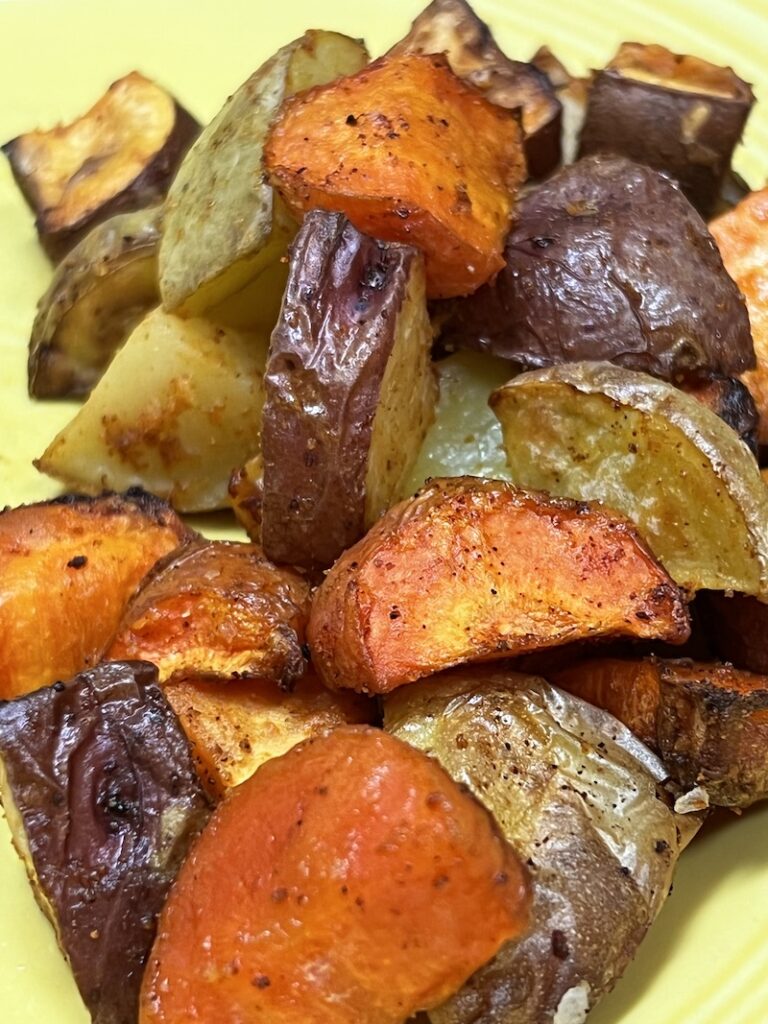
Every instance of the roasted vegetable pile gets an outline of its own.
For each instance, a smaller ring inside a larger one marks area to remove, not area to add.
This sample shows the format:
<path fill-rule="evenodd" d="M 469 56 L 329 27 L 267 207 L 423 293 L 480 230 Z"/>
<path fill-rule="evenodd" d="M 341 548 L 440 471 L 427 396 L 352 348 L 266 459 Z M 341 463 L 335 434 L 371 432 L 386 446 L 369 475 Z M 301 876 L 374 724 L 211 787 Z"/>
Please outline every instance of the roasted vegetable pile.
<path fill-rule="evenodd" d="M 530 59 L 506 55 L 465 0 L 433 0 L 389 52 L 372 60 L 362 40 L 315 29 L 288 43 L 248 78 L 203 128 L 164 88 L 133 71 L 71 125 L 27 132 L 3 146 L 54 271 L 29 336 L 29 394 L 37 400 L 78 396 L 84 404 L 34 463 L 69 490 L 52 500 L 0 511 L 0 798 L 20 857 L 95 1024 L 236 1024 L 406 1024 L 578 1024 L 619 979 L 667 899 L 678 859 L 714 807 L 740 811 L 768 797 L 768 497 L 762 466 L 768 438 L 768 195 L 733 196 L 732 158 L 755 96 L 734 70 L 631 41 L 588 80 L 574 79 L 546 46 Z M 210 541 L 179 515 L 226 508 L 249 539 Z"/>

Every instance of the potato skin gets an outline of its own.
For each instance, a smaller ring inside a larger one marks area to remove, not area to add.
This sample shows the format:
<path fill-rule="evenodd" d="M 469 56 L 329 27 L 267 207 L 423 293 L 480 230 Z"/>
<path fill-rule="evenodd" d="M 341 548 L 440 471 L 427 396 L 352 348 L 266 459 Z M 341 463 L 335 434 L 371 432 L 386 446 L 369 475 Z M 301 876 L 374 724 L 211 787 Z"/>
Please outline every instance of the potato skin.
<path fill-rule="evenodd" d="M 309 585 L 297 572 L 271 564 L 257 545 L 218 541 L 198 541 L 170 554 L 155 565 L 129 603 L 103 658 L 110 660 L 145 660 L 157 665 L 161 681 L 191 677 L 227 680 L 242 678 L 258 678 L 288 689 L 304 672 L 307 664 L 303 651 L 305 627 L 309 612 Z"/>
<path fill-rule="evenodd" d="M 159 558 L 195 536 L 163 501 L 139 491 L 130 491 L 123 495 L 107 495 L 96 498 L 72 496 L 0 512 L 0 573 L 4 597 L 0 605 L 0 698 L 8 699 L 62 679 L 67 679 L 95 662 L 116 628 L 127 601 L 142 578 Z"/>
<path fill-rule="evenodd" d="M 755 365 L 747 309 L 739 290 L 726 272 L 707 227 L 673 182 L 656 172 L 622 158 L 597 155 L 563 169 L 520 202 L 518 220 L 507 238 L 505 267 L 489 286 L 450 306 L 441 336 L 446 344 L 478 348 L 528 368 L 585 360 L 605 360 L 670 380 L 678 373 L 702 366 L 732 377 Z"/>
<path fill-rule="evenodd" d="M 70 681 L 0 705 L 0 769 L 4 807 L 40 902 L 49 914 L 94 1024 L 135 1024 L 141 978 L 154 935 L 155 921 L 189 846 L 207 819 L 209 806 L 193 767 L 187 742 L 157 682 L 154 668 L 146 663 L 114 663 L 91 670 Z"/>
<path fill-rule="evenodd" d="M 264 766 L 220 805 L 184 867 L 163 913 L 143 987 L 140 1024 L 178 1024 L 185 1020 L 226 1021 L 263 1019 L 276 1024 L 399 1024 L 414 1011 L 438 1004 L 505 941 L 519 935 L 527 922 L 528 896 L 524 870 L 484 809 L 455 784 L 436 762 L 389 735 L 364 727 L 345 727 L 301 745 Z"/>
<path fill-rule="evenodd" d="M 688 616 L 680 593 L 627 521 L 593 506 L 555 499 L 539 493 L 522 491 L 502 482 L 468 477 L 433 481 L 414 497 L 388 511 L 361 541 L 342 555 L 315 593 L 308 631 L 313 664 L 326 685 L 379 694 L 462 662 L 506 658 L 588 637 L 615 636 L 664 639 L 680 643 L 689 635 Z"/>

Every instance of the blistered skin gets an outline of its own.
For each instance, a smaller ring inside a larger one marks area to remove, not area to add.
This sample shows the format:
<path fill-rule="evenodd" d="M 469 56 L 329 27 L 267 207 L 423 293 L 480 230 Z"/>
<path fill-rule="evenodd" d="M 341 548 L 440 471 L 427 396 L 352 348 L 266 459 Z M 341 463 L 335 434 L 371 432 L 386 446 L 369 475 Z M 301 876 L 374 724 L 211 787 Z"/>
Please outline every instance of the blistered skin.
<path fill-rule="evenodd" d="M 670 380 L 679 372 L 703 366 L 731 377 L 756 365 L 745 301 L 727 272 L 704 222 L 672 181 L 657 172 L 621 158 L 594 155 L 564 169 L 521 201 L 517 220 L 508 237 L 505 252 L 506 265 L 494 281 L 469 298 L 452 304 L 442 335 L 449 344 L 479 348 L 529 368 L 582 360 L 606 360 Z"/>
<path fill-rule="evenodd" d="M 189 845 L 207 819 L 208 805 L 192 763 L 188 743 L 157 683 L 155 668 L 145 663 L 107 664 L 75 678 L 68 686 L 57 685 L 0 706 L 0 770 L 3 804 L 39 900 L 50 916 L 94 1024 L 136 1024 L 140 981 L 153 938 L 156 919 Z"/>

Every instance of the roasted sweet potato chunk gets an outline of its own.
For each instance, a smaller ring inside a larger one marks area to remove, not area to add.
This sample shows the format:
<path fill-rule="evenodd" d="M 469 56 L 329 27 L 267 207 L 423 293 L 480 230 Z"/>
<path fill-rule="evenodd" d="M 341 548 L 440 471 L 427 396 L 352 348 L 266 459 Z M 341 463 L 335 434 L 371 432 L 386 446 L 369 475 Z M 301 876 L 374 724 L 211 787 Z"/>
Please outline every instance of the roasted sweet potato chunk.
<path fill-rule="evenodd" d="M 263 461 L 262 544 L 272 559 L 313 569 L 325 569 L 400 497 L 402 484 L 415 461 L 434 412 L 436 385 L 430 359 L 432 332 L 425 299 L 424 264 L 421 254 L 410 246 L 380 242 L 361 234 L 343 215 L 314 210 L 308 214 L 292 250 L 290 275 L 278 324 L 272 334 L 265 378 L 265 399 L 261 442 Z"/>
<path fill-rule="evenodd" d="M 36 217 L 36 224 L 41 243 L 53 260 L 58 260 L 98 223 L 118 213 L 146 207 L 162 199 L 184 155 L 199 131 L 199 123 L 162 88 L 136 71 L 113 83 L 101 99 L 84 116 L 68 125 L 60 125 L 48 131 L 33 131 L 9 141 L 2 148 L 9 160 L 16 181 Z"/>
<path fill-rule="evenodd" d="M 409 243 L 425 251 L 428 298 L 471 293 L 503 266 L 502 247 L 508 230 L 518 186 L 525 177 L 522 132 L 515 113 L 496 106 L 454 75 L 443 56 L 406 55 L 378 60 L 360 72 L 287 100 L 268 138 L 264 158 L 271 181 L 297 215 L 315 207 L 343 212 L 360 231 L 383 240 Z"/>
<path fill-rule="evenodd" d="M 290 692 L 279 689 L 274 683 L 260 680 L 244 680 L 223 684 L 196 679 L 168 682 L 163 689 L 190 742 L 197 770 L 206 789 L 216 797 L 245 781 L 265 762 L 286 752 L 300 742 L 347 723 L 372 723 L 377 715 L 375 702 L 350 692 L 334 693 L 325 688 L 313 674 L 307 674 L 295 683 Z"/>
<path fill-rule="evenodd" d="M 529 174 L 536 178 L 546 176 L 560 161 L 561 104 L 547 76 L 532 64 L 509 59 L 498 46 L 489 28 L 476 14 L 466 0 L 433 0 L 414 21 L 408 34 L 389 51 L 390 56 L 409 54 L 445 54 L 454 73 L 480 90 L 490 102 L 505 108 L 520 110 L 524 137 L 524 148 Z"/>
<path fill-rule="evenodd" d="M 155 921 L 190 843 L 208 818 L 208 803 L 193 766 L 188 743 L 148 664 L 117 663 L 98 667 L 63 685 L 57 684 L 0 706 L 0 794 L 17 850 L 23 858 L 38 899 L 51 920 L 94 1024 L 129 1024 L 136 1020 L 141 980 L 154 935 Z"/>
<path fill-rule="evenodd" d="M 220 679 L 257 678 L 288 688 L 302 675 L 307 665 L 302 649 L 309 610 L 309 586 L 297 572 L 271 564 L 256 545 L 219 541 L 200 541 L 171 554 L 154 568 L 126 608 L 116 632 L 104 655 L 109 660 L 148 660 L 158 667 L 161 681 L 191 677 Z"/>
<path fill-rule="evenodd" d="M 580 139 L 580 156 L 606 151 L 627 157 L 667 173 L 678 181 L 691 202 L 704 215 L 710 214 L 719 197 L 734 148 L 739 141 L 754 99 L 751 87 L 727 67 L 719 67 L 694 56 L 674 54 L 663 46 L 624 42 L 609 64 L 595 75 L 590 89 L 586 117 Z"/>
<path fill-rule="evenodd" d="M 137 491 L 91 499 L 72 496 L 0 512 L 0 698 L 7 699 L 69 677 L 94 663 L 116 629 L 126 603 L 141 579 L 158 559 L 194 536 L 164 502 Z"/>
<path fill-rule="evenodd" d="M 462 478 L 434 481 L 413 498 L 389 510 L 359 543 L 347 551 L 335 564 L 315 594 L 308 633 L 314 665 L 327 685 L 378 694 L 463 662 L 509 657 L 589 637 L 619 636 L 684 641 L 688 634 L 688 617 L 680 592 L 655 560 L 628 521 L 590 505 L 552 499 L 542 494 L 525 492 L 498 481 Z"/>
<path fill-rule="evenodd" d="M 301 745 L 264 766 L 220 805 L 182 870 L 161 918 L 142 993 L 140 1024 L 170 1024 L 192 1019 L 204 1021 L 267 1020 L 272 1024 L 399 1024 L 414 1011 L 434 1006 L 449 995 L 505 941 L 515 938 L 525 927 L 529 899 L 523 870 L 511 848 L 500 838 L 488 813 L 458 787 L 435 761 L 387 734 L 363 727 L 346 727 Z"/>
<path fill-rule="evenodd" d="M 768 188 L 749 194 L 731 211 L 713 220 L 709 226 L 721 253 L 726 269 L 740 289 L 746 300 L 757 363 L 755 368 L 744 373 L 742 378 L 754 397 L 759 413 L 758 440 L 761 445 L 768 445 Z"/>

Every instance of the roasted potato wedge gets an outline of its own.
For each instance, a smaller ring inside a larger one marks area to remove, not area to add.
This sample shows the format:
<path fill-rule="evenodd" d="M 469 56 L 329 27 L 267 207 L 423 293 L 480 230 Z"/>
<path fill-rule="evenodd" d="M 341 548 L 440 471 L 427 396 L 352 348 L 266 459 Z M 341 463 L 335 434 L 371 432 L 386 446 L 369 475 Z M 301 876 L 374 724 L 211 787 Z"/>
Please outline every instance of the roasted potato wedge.
<path fill-rule="evenodd" d="M 289 689 L 307 668 L 303 651 L 305 627 L 309 612 L 309 585 L 297 572 L 271 564 L 256 545 L 219 541 L 198 541 L 162 559 L 146 577 L 128 605 L 115 634 L 103 657 L 110 660 L 146 660 L 157 666 L 161 683 L 173 678 L 211 678 L 223 681 L 241 678 L 257 678 Z"/>
<path fill-rule="evenodd" d="M 768 188 L 749 194 L 730 212 L 724 214 L 710 223 L 710 229 L 720 250 L 726 269 L 738 286 L 746 299 L 757 362 L 755 369 L 747 371 L 742 378 L 755 399 L 759 414 L 758 439 L 761 446 L 768 446 Z"/>
<path fill-rule="evenodd" d="M 358 73 L 287 100 L 271 130 L 264 151 L 269 179 L 297 215 L 316 207 L 343 212 L 360 231 L 376 238 L 413 245 L 425 252 L 428 298 L 445 297 L 473 292 L 503 266 L 502 251 L 518 189 L 526 174 L 520 126 L 515 113 L 494 105 L 452 73 L 444 56 L 409 55 L 381 58 Z"/>
<path fill-rule="evenodd" d="M 115 216 L 97 226 L 72 249 L 57 267 L 51 284 L 40 300 L 30 339 L 28 369 L 29 392 L 32 397 L 45 398 L 86 395 L 92 389 L 115 353 L 146 314 L 159 303 L 157 253 L 160 235 L 160 206 Z"/>
<path fill-rule="evenodd" d="M 680 642 L 688 637 L 688 616 L 679 592 L 626 520 L 589 505 L 551 499 L 547 495 L 524 492 L 498 481 L 462 478 L 433 481 L 411 500 L 395 506 L 381 518 L 369 533 L 337 561 L 315 594 L 308 631 L 313 664 L 327 685 L 379 694 L 462 662 L 505 658 L 581 639 L 609 636 L 651 638 Z"/>
<path fill-rule="evenodd" d="M 426 306 L 423 256 L 410 246 L 379 242 L 360 234 L 342 214 L 310 211 L 292 249 L 290 275 L 278 324 L 272 335 L 265 379 L 266 394 L 262 430 L 263 486 L 261 534 L 265 552 L 273 560 L 315 569 L 327 567 L 399 498 L 401 487 L 417 456 L 434 411 L 436 387 L 430 360 L 432 332 Z"/>
<path fill-rule="evenodd" d="M 200 131 L 199 123 L 163 88 L 135 71 L 113 83 L 101 99 L 82 117 L 68 125 L 60 125 L 48 131 L 33 131 L 15 138 L 1 147 L 9 160 L 16 181 L 35 216 L 40 243 L 51 258 L 56 262 L 97 224 L 117 214 L 148 207 L 162 199 L 187 150 Z"/>
<path fill-rule="evenodd" d="M 282 755 L 298 743 L 348 723 L 372 724 L 378 715 L 375 702 L 350 692 L 332 693 L 320 683 L 316 676 L 308 674 L 297 681 L 288 693 L 271 683 L 261 680 L 242 680 L 226 684 L 197 679 L 173 680 L 164 686 L 165 695 L 175 712 L 190 742 L 196 766 L 204 786 L 213 797 L 221 797 L 228 790 L 243 783 L 266 761 Z"/>
<path fill-rule="evenodd" d="M 690 592 L 702 589 L 731 590 L 768 597 L 768 493 L 752 453 L 712 410 L 667 383 L 605 363 L 578 363 L 522 374 L 497 391 L 490 400 L 502 426 L 512 480 L 521 487 L 541 488 L 561 496 L 602 502 L 629 517 L 676 582 Z"/>
<path fill-rule="evenodd" d="M 0 701 L 67 678 L 94 664 L 117 627 L 124 608 L 140 580 L 159 558 L 195 536 L 164 502 L 137 491 L 123 495 L 108 495 L 93 499 L 69 496 L 48 502 L 6 510 L 0 513 L 0 578 L 3 582 L 0 603 Z"/>
<path fill-rule="evenodd" d="M 363 43 L 334 32 L 312 31 L 279 50 L 238 89 L 203 132 L 182 165 L 168 194 L 159 259 L 161 292 L 165 310 L 189 317 L 208 313 L 214 321 L 230 322 L 234 314 L 238 325 L 270 330 L 277 316 L 286 273 L 281 260 L 297 227 L 261 176 L 262 152 L 267 131 L 287 95 L 356 71 L 369 60 Z M 248 285 L 249 291 L 235 314 L 223 307 L 225 302 Z"/>
<path fill-rule="evenodd" d="M 220 805 L 182 870 L 163 913 L 143 987 L 140 1024 L 169 1024 L 183 1020 L 218 1021 L 267 1020 L 272 1024 L 399 1024 L 413 1012 L 439 1004 L 507 941 L 525 929 L 529 900 L 524 870 L 482 806 L 463 792 L 433 759 L 381 731 L 363 727 L 345 727 L 302 744 L 264 766 Z"/>
<path fill-rule="evenodd" d="M 623 156 L 665 172 L 677 181 L 693 205 L 705 216 L 711 213 L 719 197 L 734 149 L 740 138 L 755 98 L 750 87 L 730 67 L 720 67 L 693 56 L 675 54 L 663 46 L 624 42 L 607 66 L 595 74 L 589 93 L 586 117 L 580 140 L 580 157 L 604 151 Z"/>
<path fill-rule="evenodd" d="M 169 500 L 180 511 L 192 513 L 226 506 L 230 473 L 259 449 L 266 344 L 261 338 L 216 326 L 202 319 L 186 320 L 155 310 L 138 325 L 74 419 L 59 433 L 36 463 L 39 470 L 87 493 L 139 485 Z"/>
<path fill-rule="evenodd" d="M 659 754 L 671 777 L 683 787 L 698 787 L 706 793 L 711 806 L 745 807 L 768 796 L 768 677 L 722 665 L 697 663 L 686 660 L 666 660 L 651 658 L 640 661 L 613 659 L 585 661 L 551 676 L 554 683 L 615 715 Z"/>
<path fill-rule="evenodd" d="M 744 383 L 736 378 L 728 377 L 709 371 L 701 371 L 684 377 L 676 382 L 677 386 L 717 414 L 740 438 L 757 458 L 758 452 L 757 436 L 759 416 L 753 397 Z"/>
<path fill-rule="evenodd" d="M 508 109 L 520 110 L 524 137 L 524 148 L 529 176 L 536 178 L 544 177 L 560 163 L 561 105 L 547 76 L 532 64 L 509 59 L 498 46 L 489 28 L 475 13 L 466 0 L 433 0 L 414 21 L 408 34 L 388 51 L 389 57 L 413 53 L 426 55 L 444 53 L 454 73 L 480 90 L 490 102 Z"/>
<path fill-rule="evenodd" d="M 434 1024 L 536 1024 L 583 1021 L 587 1011 L 619 978 L 666 898 L 678 855 L 700 825 L 700 817 L 673 814 L 659 785 L 666 774 L 662 765 L 629 731 L 609 715 L 551 687 L 543 679 L 474 666 L 405 687 L 385 700 L 385 728 L 433 757 L 492 812 L 506 837 L 527 861 L 531 874 L 533 895 L 532 923 L 526 937 L 505 947 L 444 1005 L 429 1013 Z"/>
<path fill-rule="evenodd" d="M 594 156 L 563 169 L 520 202 L 518 219 L 506 242 L 506 265 L 494 282 L 472 296 L 452 303 L 446 314 L 441 338 L 446 345 L 474 347 L 529 368 L 581 360 L 605 360 L 671 380 L 700 366 L 732 377 L 755 365 L 745 301 L 727 272 L 703 221 L 671 180 L 652 170 L 621 158 Z"/>
<path fill-rule="evenodd" d="M 208 803 L 193 766 L 188 743 L 148 664 L 117 663 L 98 667 L 73 679 L 0 705 L 0 795 L 17 851 L 22 857 L 40 905 L 51 920 L 94 1024 L 124 1024 L 136 1020 L 141 979 L 154 936 L 156 919 L 189 846 L 207 819 Z"/>

